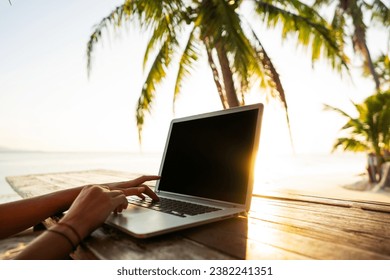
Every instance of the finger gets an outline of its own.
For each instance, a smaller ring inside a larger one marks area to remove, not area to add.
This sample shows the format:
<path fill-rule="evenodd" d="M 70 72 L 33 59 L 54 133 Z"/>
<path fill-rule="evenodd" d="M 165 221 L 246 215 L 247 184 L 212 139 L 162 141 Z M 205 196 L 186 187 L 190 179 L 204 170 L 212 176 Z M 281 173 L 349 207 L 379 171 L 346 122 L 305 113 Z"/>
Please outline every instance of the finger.
<path fill-rule="evenodd" d="M 128 200 L 126 199 L 128 198 L 125 198 L 126 200 L 124 204 L 122 204 L 120 212 L 121 212 L 126 209 L 127 209 L 127 208 L 129 204 Z"/>
<path fill-rule="evenodd" d="M 107 184 L 111 187 L 109 188 L 126 188 L 135 187 L 142 184 L 147 181 L 151 181 L 160 179 L 161 178 L 160 176 L 152 175 L 145 175 L 130 181 L 120 182 L 113 183 Z"/>
<path fill-rule="evenodd" d="M 138 192 L 137 196 L 143 200 L 145 200 L 146 197 L 143 193 L 146 191 L 144 190 L 148 187 L 145 185 L 142 185 L 138 186 Z"/>
<path fill-rule="evenodd" d="M 137 185 L 140 185 L 148 181 L 150 181 L 157 180 L 161 178 L 161 176 L 151 175 L 145 175 L 143 176 L 142 176 L 138 178 L 133 180 L 133 181 L 137 187 Z"/>
<path fill-rule="evenodd" d="M 111 190 L 113 191 L 109 191 L 109 193 L 108 193 L 110 197 L 114 197 L 122 195 L 124 195 L 124 192 L 120 190 Z"/>
<path fill-rule="evenodd" d="M 135 195 L 137 196 L 141 194 L 145 191 L 145 187 L 141 186 L 143 187 L 135 187 L 124 189 L 122 190 L 124 191 L 122 191 L 125 196 L 130 196 Z"/>
<path fill-rule="evenodd" d="M 145 185 L 141 185 L 141 186 L 137 188 L 133 188 L 125 189 L 123 191 L 126 196 L 135 195 L 139 196 L 145 194 L 151 198 L 152 200 L 159 201 L 159 198 L 150 188 Z"/>
<path fill-rule="evenodd" d="M 112 210 L 114 211 L 115 210 L 117 211 L 119 209 L 124 209 L 124 207 L 127 207 L 128 203 L 128 202 L 125 195 L 122 192 L 122 195 L 119 195 L 112 198 L 111 203 L 113 206 Z"/>
<path fill-rule="evenodd" d="M 145 189 L 142 193 L 147 195 L 148 196 L 153 200 L 155 201 L 159 201 L 160 200 L 156 193 L 151 189 L 147 186 L 146 185 L 142 185 Z"/>
<path fill-rule="evenodd" d="M 128 204 L 127 203 L 119 206 L 117 206 L 119 207 L 115 209 L 114 212 L 115 213 L 120 213 L 124 211 L 122 210 L 125 210 L 127 208 Z"/>

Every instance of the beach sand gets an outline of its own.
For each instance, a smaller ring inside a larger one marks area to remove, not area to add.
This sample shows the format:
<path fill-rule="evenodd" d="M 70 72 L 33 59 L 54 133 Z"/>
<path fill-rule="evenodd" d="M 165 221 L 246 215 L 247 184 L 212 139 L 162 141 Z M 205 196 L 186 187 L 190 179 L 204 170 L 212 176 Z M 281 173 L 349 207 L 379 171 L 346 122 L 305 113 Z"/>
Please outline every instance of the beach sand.
<path fill-rule="evenodd" d="M 368 176 L 365 169 L 365 155 L 357 154 L 331 154 L 327 155 L 307 155 L 284 157 L 260 157 L 256 167 L 255 175 L 260 176 L 255 178 L 254 193 L 259 194 L 270 192 L 316 196 L 346 200 L 369 201 L 377 201 L 386 203 L 390 203 L 390 189 L 384 189 L 376 190 L 373 185 L 368 182 Z"/>
<path fill-rule="evenodd" d="M 377 190 L 375 188 L 375 184 L 369 183 L 367 175 L 360 174 L 351 177 L 347 183 L 345 179 L 337 181 L 337 178 L 328 177 L 317 178 L 317 180 L 306 181 L 304 177 L 298 178 L 293 178 L 285 179 L 289 182 L 280 182 L 276 185 L 273 184 L 262 188 L 267 194 L 267 191 L 290 194 L 296 194 L 312 196 L 323 197 L 346 200 L 361 201 L 374 201 L 386 203 L 390 203 L 390 188 L 384 188 Z M 262 192 L 257 190 L 255 193 L 261 194 Z"/>

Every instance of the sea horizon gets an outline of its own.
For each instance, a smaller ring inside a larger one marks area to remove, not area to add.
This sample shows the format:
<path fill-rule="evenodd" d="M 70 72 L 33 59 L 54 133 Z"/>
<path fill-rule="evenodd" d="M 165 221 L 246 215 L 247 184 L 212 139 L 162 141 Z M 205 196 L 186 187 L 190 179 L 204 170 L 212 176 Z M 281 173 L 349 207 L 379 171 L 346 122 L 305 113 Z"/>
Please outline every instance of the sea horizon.
<path fill-rule="evenodd" d="M 271 191 L 285 191 L 315 195 L 342 196 L 360 197 L 364 198 L 363 192 L 355 192 L 345 189 L 344 186 L 353 184 L 365 178 L 366 157 L 364 154 L 342 153 L 314 154 L 289 154 L 273 155 L 259 152 L 256 164 L 255 175 L 254 194 L 260 194 Z M 158 174 L 161 161 L 162 152 L 122 152 L 118 151 L 112 152 L 107 151 L 95 152 L 70 152 L 30 151 L 10 150 L 6 151 L 2 150 L 0 154 L 0 195 L 14 193 L 6 181 L 4 177 L 47 173 L 80 171 L 98 169 L 105 169 L 121 171 L 138 174 Z M 382 201 L 390 201 L 390 196 L 386 194 L 377 197 Z M 367 200 L 373 199 L 377 200 L 376 195 L 368 194 Z"/>

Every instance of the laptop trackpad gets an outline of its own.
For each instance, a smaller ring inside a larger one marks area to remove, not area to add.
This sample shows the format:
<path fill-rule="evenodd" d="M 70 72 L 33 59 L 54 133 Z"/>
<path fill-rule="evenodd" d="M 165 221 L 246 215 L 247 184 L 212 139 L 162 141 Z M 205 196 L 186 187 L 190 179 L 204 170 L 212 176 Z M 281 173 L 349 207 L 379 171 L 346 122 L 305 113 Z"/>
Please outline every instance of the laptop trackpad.
<path fill-rule="evenodd" d="M 157 232 L 170 227 L 180 226 L 184 223 L 186 219 L 177 216 L 140 207 L 130 207 L 124 211 L 120 214 L 116 214 L 110 215 L 106 222 L 112 225 L 117 226 L 121 229 L 127 231 L 133 235 L 141 237 L 145 234 L 153 232 Z"/>

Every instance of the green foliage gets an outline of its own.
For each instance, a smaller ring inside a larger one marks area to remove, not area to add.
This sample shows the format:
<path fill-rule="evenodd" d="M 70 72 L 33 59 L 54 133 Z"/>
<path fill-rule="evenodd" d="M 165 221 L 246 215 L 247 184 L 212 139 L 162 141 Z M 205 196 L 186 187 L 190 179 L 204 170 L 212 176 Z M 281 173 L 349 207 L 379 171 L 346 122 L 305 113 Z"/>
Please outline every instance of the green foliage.
<path fill-rule="evenodd" d="M 357 117 L 353 117 L 342 110 L 325 104 L 325 109 L 328 110 L 334 111 L 346 118 L 347 121 L 341 130 L 350 137 L 341 137 L 337 139 L 334 145 L 333 150 L 341 147 L 345 150 L 356 152 L 376 153 L 377 157 L 383 159 L 386 151 L 390 151 L 390 91 L 379 92 L 367 98 L 360 104 L 354 104 L 357 113 Z"/>
<path fill-rule="evenodd" d="M 164 81 L 173 62 L 179 63 L 174 92 L 174 102 L 181 91 L 183 82 L 190 76 L 194 65 L 206 51 L 215 82 L 224 107 L 232 105 L 229 93 L 233 92 L 241 104 L 245 103 L 244 96 L 254 86 L 260 86 L 273 96 L 279 98 L 286 110 L 288 121 L 287 102 L 281 80 L 254 27 L 250 25 L 241 8 L 243 0 L 127 0 L 96 25 L 87 46 L 87 69 L 91 71 L 94 46 L 102 41 L 102 34 L 129 23 L 135 24 L 146 34 L 151 34 L 144 56 L 144 70 L 146 74 L 145 82 L 138 101 L 136 112 L 137 123 L 140 134 L 144 123 L 145 113 L 149 112 L 155 98 L 157 85 Z M 311 57 L 314 63 L 321 58 L 327 59 L 336 70 L 347 69 L 347 58 L 343 53 L 337 35 L 326 22 L 314 9 L 300 1 L 294 0 L 287 1 L 273 0 L 264 1 L 252 0 L 250 3 L 257 16 L 271 28 L 282 26 L 282 38 L 295 36 L 298 44 L 311 50 Z"/>
<path fill-rule="evenodd" d="M 324 57 L 329 60 L 333 68 L 341 71 L 343 67 L 347 68 L 348 59 L 343 52 L 336 33 L 332 30 L 327 22 L 312 8 L 300 1 L 256 1 L 256 12 L 262 17 L 269 27 L 275 27 L 280 24 L 282 25 L 282 37 L 295 36 L 298 44 L 311 49 L 311 57 L 313 62 L 317 61 L 320 57 Z"/>
<path fill-rule="evenodd" d="M 374 62 L 374 67 L 379 79 L 381 86 L 382 90 L 390 90 L 390 59 L 389 54 L 382 54 L 378 56 L 378 57 Z M 363 75 L 367 77 L 371 74 L 369 69 L 366 66 L 364 69 Z"/>
<path fill-rule="evenodd" d="M 371 0 L 372 1 L 356 0 L 352 1 L 340 0 L 315 0 L 314 7 L 328 7 L 332 4 L 336 4 L 333 13 L 332 28 L 336 34 L 339 45 L 345 48 L 344 40 L 350 39 L 356 54 L 360 55 L 364 61 L 363 69 L 372 77 L 375 83 L 377 92 L 382 89 L 383 80 L 380 80 L 378 71 L 373 64 L 373 60 L 367 45 L 366 31 L 371 26 L 375 25 L 384 27 L 390 31 L 390 12 L 389 1 Z"/>

